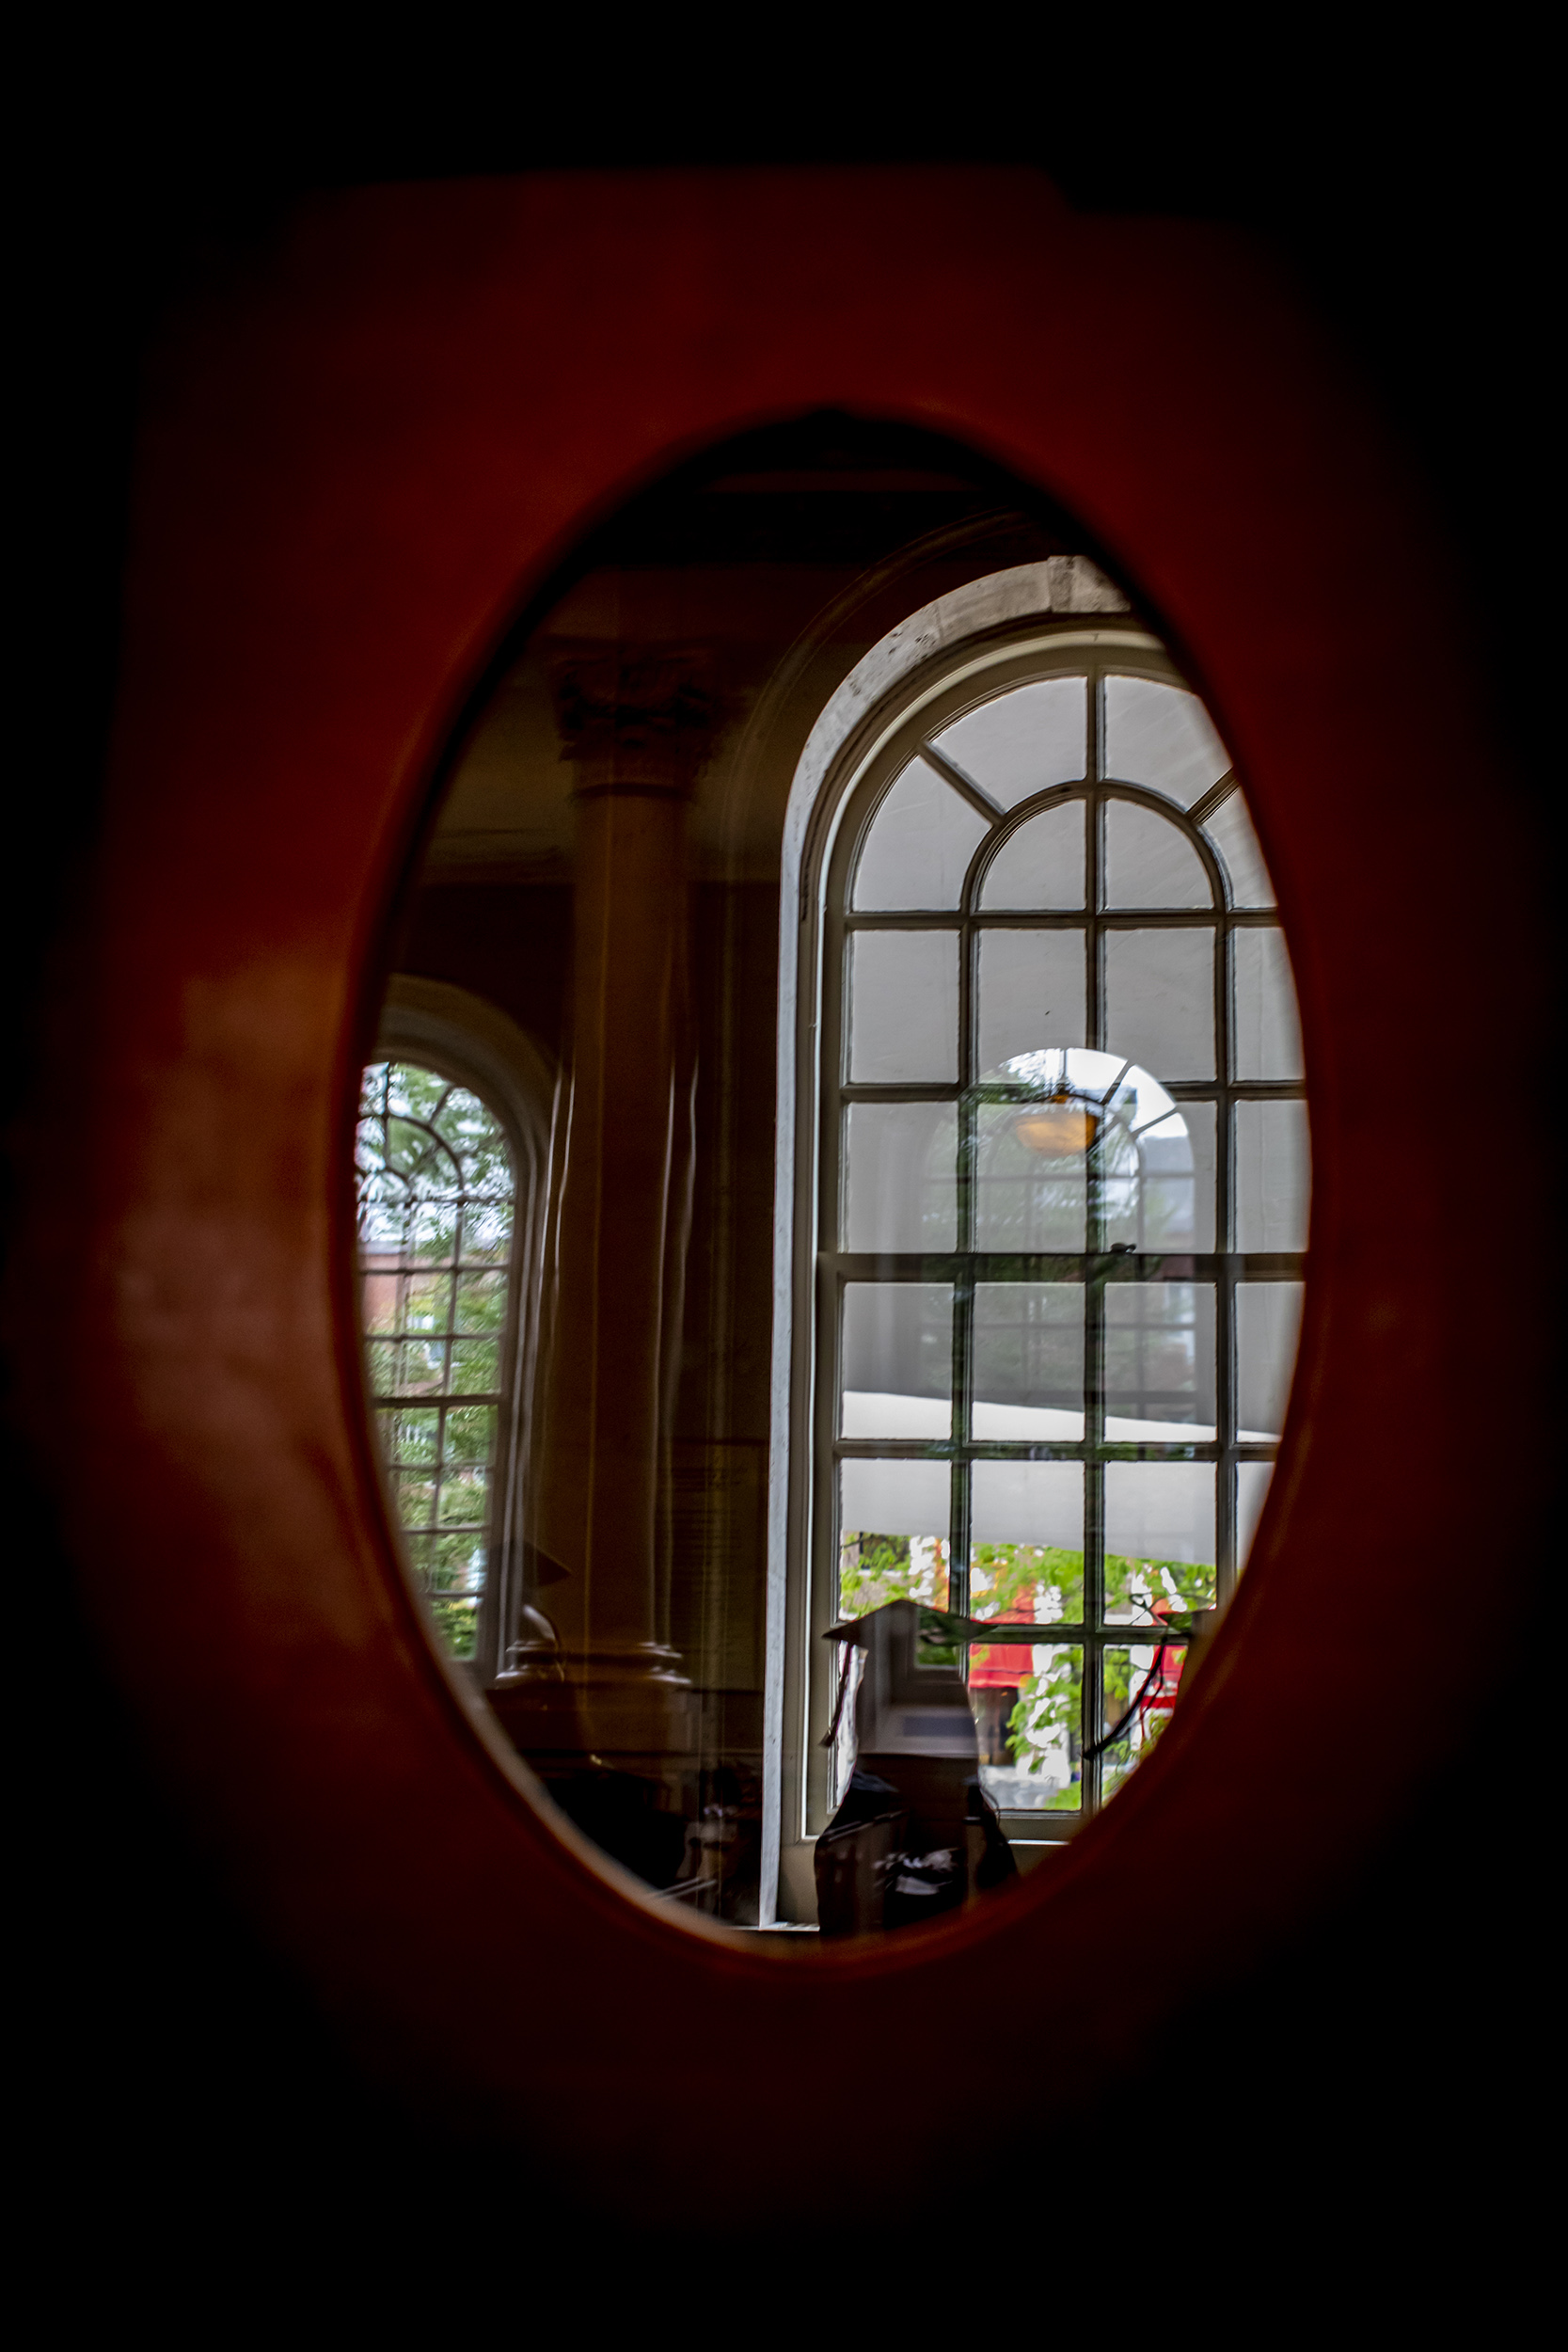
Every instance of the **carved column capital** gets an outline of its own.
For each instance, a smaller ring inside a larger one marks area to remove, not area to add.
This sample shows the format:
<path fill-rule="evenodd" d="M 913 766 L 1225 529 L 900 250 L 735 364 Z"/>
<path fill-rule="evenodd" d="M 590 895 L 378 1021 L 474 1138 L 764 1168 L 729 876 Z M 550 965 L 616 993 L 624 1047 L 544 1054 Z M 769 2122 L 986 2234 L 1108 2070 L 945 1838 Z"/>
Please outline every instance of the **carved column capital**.
<path fill-rule="evenodd" d="M 660 644 L 607 646 L 560 646 L 550 661 L 552 698 L 564 757 L 577 765 L 579 796 L 627 792 L 689 796 L 708 746 L 714 720 L 711 656 L 704 650 Z"/>

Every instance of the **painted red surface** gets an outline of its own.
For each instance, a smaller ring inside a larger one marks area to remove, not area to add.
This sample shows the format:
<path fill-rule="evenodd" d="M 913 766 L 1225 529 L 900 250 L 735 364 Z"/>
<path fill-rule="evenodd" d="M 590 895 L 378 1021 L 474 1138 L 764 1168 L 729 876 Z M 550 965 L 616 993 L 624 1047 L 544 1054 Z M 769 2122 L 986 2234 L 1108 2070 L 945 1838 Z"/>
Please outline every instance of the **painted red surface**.
<path fill-rule="evenodd" d="M 999 1645 L 973 1648 L 970 1657 L 969 1680 L 970 1688 L 1016 1687 L 1021 1677 L 1034 1673 L 1033 1650 Z M 1024 1603 L 1000 1612 L 999 1623 L 1032 1623 L 1034 1619 L 1034 1599 L 1031 1592 Z"/>
<path fill-rule="evenodd" d="M 1483 1067 L 1509 1101 L 1528 1048 L 1508 956 L 1465 912 L 1506 880 L 1514 846 L 1435 546 L 1354 389 L 1261 260 L 1216 231 L 1070 215 L 1029 174 L 879 171 L 437 183 L 335 197 L 171 336 L 152 373 L 138 476 L 121 700 L 97 885 L 56 1041 L 57 1086 L 31 1135 L 28 1270 L 12 1305 L 52 1408 L 36 1442 L 52 1449 L 96 1625 L 158 1756 L 257 1920 L 306 1975 L 366 2062 L 645 2215 L 813 2202 L 847 2046 L 864 2054 L 858 2090 L 916 2175 L 1017 2094 L 1017 2058 L 980 2052 L 954 2082 L 906 2063 L 939 2008 L 1077 2018 L 1076 2051 L 1042 2071 L 1036 2119 L 1135 2057 L 1178 2005 L 1301 1927 L 1354 1872 L 1437 1760 L 1462 1691 L 1509 1633 L 1511 1511 L 1476 1437 L 1496 1364 L 1518 1364 L 1525 1303 L 1470 1245 L 1492 1227 L 1490 1154 L 1434 1151 L 1428 1120 L 1442 1069 Z M 588 524 L 682 453 L 749 424 L 828 404 L 942 429 L 992 454 L 1076 510 L 1159 611 L 1239 759 L 1280 894 L 1303 1003 L 1317 1184 L 1302 1354 L 1280 1469 L 1242 1595 L 1148 1765 L 1049 1873 L 927 1940 L 834 1953 L 691 1934 L 626 1899 L 543 1824 L 495 1742 L 431 1655 L 393 1564 L 359 1391 L 349 1269 L 348 1133 L 377 942 L 448 728 L 504 624 Z M 1354 1818 L 1323 1785 L 1324 1755 L 1357 1757 L 1368 1797 Z M 1448 1540 L 1455 1525 L 1488 1531 L 1492 1559 Z"/>

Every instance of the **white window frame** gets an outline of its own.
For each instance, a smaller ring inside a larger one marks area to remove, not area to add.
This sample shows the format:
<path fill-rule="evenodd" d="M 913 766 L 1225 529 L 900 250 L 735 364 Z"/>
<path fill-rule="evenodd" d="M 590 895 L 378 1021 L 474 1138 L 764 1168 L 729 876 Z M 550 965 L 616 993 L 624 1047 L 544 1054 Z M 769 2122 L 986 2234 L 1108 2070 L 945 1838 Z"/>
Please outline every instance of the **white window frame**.
<path fill-rule="evenodd" d="M 763 1915 L 810 1916 L 812 1851 L 829 1760 L 819 1742 L 831 1706 L 822 1577 L 812 1572 L 828 1489 L 819 1460 L 815 1292 L 819 1258 L 823 1011 L 837 991 L 826 985 L 825 960 L 837 930 L 828 898 L 843 820 L 873 777 L 888 782 L 925 710 L 959 693 L 977 701 L 1005 683 L 1111 656 L 1117 672 L 1188 688 L 1163 644 L 1132 619 L 1111 585 L 1081 559 L 1059 559 L 974 581 L 912 616 L 857 665 L 823 712 L 800 757 L 786 815 L 783 859 L 766 1712 Z M 1218 1597 L 1223 1605 L 1235 1580 L 1236 1546 L 1229 1467 L 1239 1456 L 1230 1407 L 1234 1365 L 1220 1347 L 1219 1515 Z M 1228 1186 L 1221 1174 L 1214 1253 L 1219 1279 L 1232 1288 L 1237 1275 Z M 1227 774 L 1180 821 L 1192 828 L 1237 787 Z M 1205 845 L 1208 866 L 1219 868 L 1222 940 L 1234 927 L 1223 867 Z M 1267 1268 L 1267 1279 L 1300 1279 L 1302 1254 Z M 1222 1055 L 1215 1088 L 1222 1105 L 1238 1091 Z M 1083 1817 L 1056 1816 L 1040 1829 L 1057 1841 Z M 1101 1633 L 1085 1669 L 1099 1679 Z M 1228 955 L 1220 955 L 1220 987 L 1227 989 Z M 1227 1037 L 1227 1010 L 1218 1021 L 1216 1045 Z M 1233 1333 L 1234 1314 L 1227 1306 L 1222 1328 Z M 1302 1096 L 1294 1084 L 1266 1090 Z"/>

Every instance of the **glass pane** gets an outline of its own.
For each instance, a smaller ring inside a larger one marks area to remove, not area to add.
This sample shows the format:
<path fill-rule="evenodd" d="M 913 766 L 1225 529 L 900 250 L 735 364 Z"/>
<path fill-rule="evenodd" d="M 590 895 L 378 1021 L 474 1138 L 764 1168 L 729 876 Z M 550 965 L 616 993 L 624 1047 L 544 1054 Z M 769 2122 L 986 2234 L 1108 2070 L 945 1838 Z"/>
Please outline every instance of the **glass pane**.
<path fill-rule="evenodd" d="M 1237 1288 L 1238 1437 L 1245 1442 L 1276 1438 L 1282 1428 L 1298 1343 L 1305 1287 L 1301 1283 L 1243 1283 Z"/>
<path fill-rule="evenodd" d="M 445 1527 L 462 1526 L 483 1531 L 487 1508 L 487 1471 L 482 1468 L 452 1468 L 443 1476 L 438 1518 Z"/>
<path fill-rule="evenodd" d="M 469 1203 L 464 1213 L 463 1257 L 466 1263 L 504 1263 L 509 1254 L 512 1241 L 515 1210 L 512 1201 L 484 1201 Z"/>
<path fill-rule="evenodd" d="M 971 1689 L 980 1740 L 982 1785 L 996 1804 L 1010 1811 L 1078 1811 L 1081 1802 L 1082 1706 L 1083 1652 L 1076 1645 L 1041 1644 L 1020 1649 L 997 1647 L 971 1653 Z"/>
<path fill-rule="evenodd" d="M 1212 973 L 1212 933 L 1207 927 L 1189 930 L 1112 930 L 1105 935 L 1107 1045 L 1166 1082 L 1209 1078 L 1214 1074 Z"/>
<path fill-rule="evenodd" d="M 1074 930 L 996 930 L 981 934 L 979 964 L 978 1065 L 983 1072 L 1019 1056 L 1050 1047 L 1077 1045 L 1083 1039 L 1085 1025 L 1085 932 Z"/>
<path fill-rule="evenodd" d="M 1077 1441 L 1083 1437 L 1084 1324 L 1085 1292 L 1079 1283 L 979 1283 L 974 1292 L 972 1432 L 977 1438 L 1027 1442 Z"/>
<path fill-rule="evenodd" d="M 850 1282 L 845 1286 L 842 1334 L 841 1390 L 841 1434 L 847 1438 L 945 1438 L 951 1435 L 952 1284 Z"/>
<path fill-rule="evenodd" d="M 1215 783 L 1230 767 L 1230 760 L 1197 697 L 1182 690 L 1140 678 L 1112 677 L 1105 680 L 1105 776 L 1160 791 L 1186 809 Z"/>
<path fill-rule="evenodd" d="M 946 1609 L 949 1599 L 949 1544 L 946 1535 L 903 1534 L 845 1525 L 840 1534 L 837 1613 L 839 1621 L 863 1616 L 895 1599 L 912 1599 L 926 1606 Z M 845 1465 L 846 1470 L 862 1466 Z"/>
<path fill-rule="evenodd" d="M 897 911 L 958 907 L 968 865 L 988 829 L 987 821 L 927 764 L 917 758 L 905 770 L 879 805 L 860 855 L 852 904 L 861 911 Z"/>
<path fill-rule="evenodd" d="M 435 1522 L 438 1486 L 436 1477 L 430 1472 L 401 1470 L 393 1474 L 396 1514 L 399 1525 L 406 1530 L 427 1527 Z"/>
<path fill-rule="evenodd" d="M 450 1327 L 453 1277 L 446 1273 L 432 1274 L 415 1273 L 404 1281 L 403 1301 L 404 1327 L 409 1332 L 444 1331 Z"/>
<path fill-rule="evenodd" d="M 1236 1106 L 1236 1247 L 1243 1251 L 1298 1251 L 1307 1248 L 1310 1183 L 1307 1105 L 1302 1102 L 1243 1102 Z"/>
<path fill-rule="evenodd" d="M 362 1259 L 361 1300 L 362 1325 L 367 1334 L 390 1331 L 401 1327 L 400 1284 L 395 1258 L 385 1252 L 388 1263 L 374 1255 Z"/>
<path fill-rule="evenodd" d="M 460 1214 L 457 1205 L 445 1201 L 423 1203 L 412 1210 L 407 1220 L 406 1249 L 411 1256 L 428 1265 L 451 1264 L 457 1246 Z"/>
<path fill-rule="evenodd" d="M 1275 1468 L 1273 1462 L 1242 1463 L 1237 1467 L 1236 1560 L 1238 1573 L 1244 1566 L 1251 1550 Z"/>
<path fill-rule="evenodd" d="M 978 902 L 983 909 L 1015 911 L 1070 911 L 1084 907 L 1085 892 L 1085 802 L 1074 801 L 1028 820 L 1006 843 L 987 871 Z"/>
<path fill-rule="evenodd" d="M 445 1457 L 448 1461 L 483 1462 L 492 1459 L 497 1427 L 497 1415 L 494 1406 L 475 1406 L 451 1408 L 446 1415 L 444 1432 Z"/>
<path fill-rule="evenodd" d="M 958 1076 L 958 941 L 955 931 L 857 931 L 850 940 L 850 1079 L 855 1082 L 879 1083 L 953 1080 Z"/>
<path fill-rule="evenodd" d="M 415 1565 L 425 1582 L 435 1620 L 448 1645 L 459 1659 L 470 1659 L 477 1653 L 478 1599 L 483 1584 L 484 1550 L 467 1535 L 444 1535 L 425 1539 L 426 1548 Z"/>
<path fill-rule="evenodd" d="M 1113 1461 L 1104 1470 L 1105 1603 L 1107 1618 L 1114 1622 L 1148 1622 L 1163 1602 L 1176 1608 L 1210 1605 L 1215 1590 L 1215 1470 L 1212 1464 Z"/>
<path fill-rule="evenodd" d="M 1241 1078 L 1297 1080 L 1304 1076 L 1299 1015 L 1289 957 L 1281 930 L 1269 928 L 1237 930 L 1232 935 L 1235 977 L 1234 1024 L 1235 1075 Z"/>
<path fill-rule="evenodd" d="M 445 1386 L 446 1344 L 438 1340 L 429 1343 L 410 1343 L 384 1352 L 392 1362 L 393 1375 L 385 1391 L 377 1390 L 377 1393 L 439 1394 Z M 380 1365 L 372 1360 L 372 1383 L 379 1377 Z M 380 1358 L 382 1351 L 379 1347 L 372 1351 L 372 1358 Z"/>
<path fill-rule="evenodd" d="M 1087 1157 L 1043 1157 L 1027 1139 L 1032 1131 L 1025 1104 L 980 1102 L 975 1104 L 972 1186 L 975 1248 L 991 1252 L 1080 1252 L 1085 1248 Z"/>
<path fill-rule="evenodd" d="M 914 1573 L 908 1565 L 910 1537 L 947 1539 L 951 1514 L 951 1475 L 948 1464 L 939 1461 L 876 1459 L 847 1460 L 840 1465 L 840 1547 L 858 1544 L 863 1563 L 870 1564 L 868 1546 L 889 1540 L 903 1547 L 904 1568 L 883 1564 L 894 1583 L 877 1598 L 864 1598 L 863 1607 L 846 1610 L 841 1591 L 840 1607 L 844 1614 L 859 1614 L 889 1598 L 908 1597 L 930 1599 L 930 1590 L 912 1593 L 897 1584 L 897 1576 Z M 923 1577 L 930 1567 L 929 1555 L 922 1554 L 927 1565 L 914 1565 Z"/>
<path fill-rule="evenodd" d="M 1214 1362 L 1214 1291 L 1211 1283 L 1110 1282 L 1104 1293 L 1104 1354 L 1105 1436 L 1109 1441 L 1207 1442 L 1215 1437 Z"/>
<path fill-rule="evenodd" d="M 851 1251 L 945 1253 L 956 1248 L 957 1110 L 952 1104 L 856 1104 L 848 1109 L 843 1247 Z"/>
<path fill-rule="evenodd" d="M 1275 903 L 1275 893 L 1243 794 L 1238 790 L 1228 795 L 1208 819 L 1204 831 L 1219 852 L 1230 881 L 1232 905 L 1238 908 L 1268 908 Z"/>
<path fill-rule="evenodd" d="M 450 1385 L 452 1392 L 462 1394 L 487 1394 L 499 1388 L 499 1350 L 495 1340 L 459 1340 L 452 1343 Z"/>
<path fill-rule="evenodd" d="M 931 739 L 939 750 L 1004 808 L 1011 808 L 1026 797 L 1059 784 L 1082 780 L 1085 772 L 1086 713 L 1085 679 L 1069 677 L 1021 686 L 981 706 Z"/>
<path fill-rule="evenodd" d="M 1106 1247 L 1128 1243 L 1139 1251 L 1206 1251 L 1213 1248 L 1215 1107 L 1212 1103 L 1187 1102 L 1163 1119 L 1155 1118 L 1134 1129 L 1135 1156 L 1102 1176 L 1101 1200 Z"/>
<path fill-rule="evenodd" d="M 506 1313 L 506 1282 L 504 1275 L 498 1273 L 459 1276 L 456 1287 L 455 1316 L 457 1330 L 464 1332 L 497 1332 L 503 1327 Z"/>
<path fill-rule="evenodd" d="M 433 1464 L 437 1458 L 439 1448 L 438 1415 L 435 1410 L 383 1410 L 377 1417 L 388 1460 L 392 1463 L 410 1465 Z"/>
<path fill-rule="evenodd" d="M 1133 803 L 1113 800 L 1105 803 L 1105 906 L 1180 909 L 1207 907 L 1214 903 L 1210 880 L 1194 847 L 1174 824 Z"/>
<path fill-rule="evenodd" d="M 1197 1169 L 1185 1119 L 1166 1090 L 1146 1072 L 1116 1056 L 1081 1052 L 1067 1055 L 1068 1075 L 1111 1115 L 1101 1118 L 1088 1169 L 1092 1200 L 1098 1206 L 1103 1248 L 1126 1245 L 1139 1250 L 1192 1246 L 1196 1203 Z"/>
<path fill-rule="evenodd" d="M 1083 1613 L 1084 1467 L 1074 1462 L 979 1461 L 972 1469 L 973 1607 L 975 1616 L 1006 1616 L 1010 1608 L 1023 1609 L 1025 1592 L 1033 1595 L 1034 1622 L 1078 1621 Z"/>
<path fill-rule="evenodd" d="M 1108 1797 L 1152 1748 L 1173 1712 L 1185 1661 L 1185 1645 L 1174 1644 L 1109 1648 L 1102 1655 L 1104 1732 L 1120 1734 L 1102 1751 L 1101 1793 Z"/>

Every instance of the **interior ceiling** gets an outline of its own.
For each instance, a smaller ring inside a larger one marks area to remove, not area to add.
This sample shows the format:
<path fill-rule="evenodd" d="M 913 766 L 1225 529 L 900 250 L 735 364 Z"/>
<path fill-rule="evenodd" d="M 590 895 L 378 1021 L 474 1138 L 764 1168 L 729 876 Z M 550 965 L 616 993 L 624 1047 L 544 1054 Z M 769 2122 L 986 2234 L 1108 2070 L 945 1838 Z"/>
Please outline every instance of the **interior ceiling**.
<path fill-rule="evenodd" d="M 982 570 L 1086 549 L 1083 530 L 990 464 L 926 432 L 829 415 L 750 435 L 710 453 L 633 500 L 590 538 L 562 576 L 558 597 L 503 671 L 459 756 L 426 853 L 425 883 L 565 882 L 572 849 L 571 767 L 562 757 L 548 693 L 549 653 L 558 642 L 702 644 L 713 656 L 720 708 L 711 755 L 698 782 L 691 821 L 696 870 L 762 879 L 773 877 L 788 775 L 753 739 L 746 761 L 736 758 L 762 693 L 787 654 L 833 608 L 905 555 L 913 579 L 910 609 Z M 841 675 L 887 626 L 879 617 L 868 636 L 850 610 L 832 632 Z"/>

